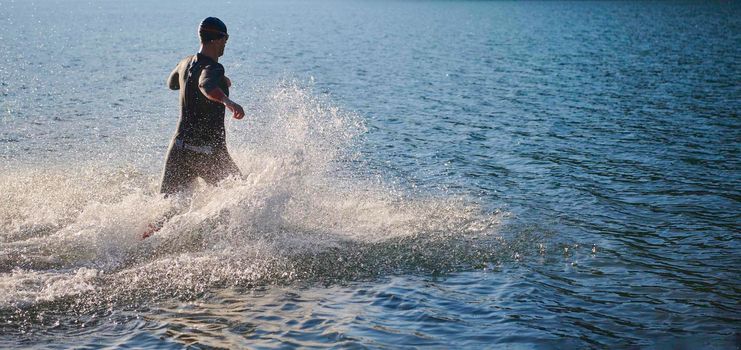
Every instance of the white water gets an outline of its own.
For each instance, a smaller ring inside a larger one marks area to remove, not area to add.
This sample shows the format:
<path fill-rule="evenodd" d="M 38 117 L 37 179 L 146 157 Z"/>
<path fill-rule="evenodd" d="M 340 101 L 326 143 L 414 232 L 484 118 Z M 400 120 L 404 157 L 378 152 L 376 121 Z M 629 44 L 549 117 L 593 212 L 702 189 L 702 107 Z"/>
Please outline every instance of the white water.
<path fill-rule="evenodd" d="M 109 305 L 129 297 L 188 296 L 222 286 L 286 282 L 300 280 L 330 280 L 363 277 L 396 270 L 439 270 L 489 254 L 497 240 L 494 234 L 501 215 L 484 213 L 471 201 L 442 193 L 431 195 L 397 190 L 364 169 L 353 142 L 366 131 L 361 117 L 340 108 L 293 83 L 280 83 L 255 98 L 253 115 L 244 121 L 228 121 L 230 151 L 245 177 L 225 179 L 217 188 L 200 182 L 191 193 L 164 199 L 158 192 L 159 175 L 109 161 L 92 160 L 83 164 L 5 170 L 0 177 L 2 196 L 0 210 L 0 309 L 26 308 L 60 300 Z M 148 225 L 166 215 L 171 217 L 158 232 L 144 241 L 139 238 Z"/>

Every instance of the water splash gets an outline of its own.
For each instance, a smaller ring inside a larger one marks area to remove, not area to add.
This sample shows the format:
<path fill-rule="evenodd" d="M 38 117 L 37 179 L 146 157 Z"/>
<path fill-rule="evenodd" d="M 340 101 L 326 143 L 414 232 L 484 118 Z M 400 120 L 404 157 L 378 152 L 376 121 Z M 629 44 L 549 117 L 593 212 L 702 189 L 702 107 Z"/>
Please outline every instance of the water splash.
<path fill-rule="evenodd" d="M 165 198 L 157 193 L 158 175 L 138 173 L 136 169 L 94 163 L 68 167 L 20 170 L 0 175 L 4 199 L 0 207 L 0 296 L 0 318 L 18 318 L 7 310 L 36 310 L 60 304 L 82 310 L 104 309 L 119 303 L 163 297 L 194 297 L 213 288 L 307 281 L 351 280 L 407 271 L 448 271 L 493 259 L 499 254 L 497 230 L 502 215 L 483 213 L 478 206 L 461 197 L 394 190 L 377 180 L 363 177 L 349 163 L 357 165 L 356 139 L 366 131 L 362 118 L 313 95 L 310 90 L 291 83 L 283 83 L 264 92 L 256 101 L 258 112 L 246 124 L 230 123 L 230 151 L 246 176 L 226 179 L 216 188 L 199 183 L 190 194 Z M 170 216 L 159 232 L 144 241 L 139 238 L 146 226 L 164 216 Z"/>

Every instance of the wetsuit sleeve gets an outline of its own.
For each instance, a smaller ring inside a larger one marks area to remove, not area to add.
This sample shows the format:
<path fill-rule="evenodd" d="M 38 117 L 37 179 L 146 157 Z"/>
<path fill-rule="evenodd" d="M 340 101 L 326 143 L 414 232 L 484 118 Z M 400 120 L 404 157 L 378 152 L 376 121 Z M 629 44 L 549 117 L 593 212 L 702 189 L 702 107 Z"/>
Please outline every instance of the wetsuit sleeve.
<path fill-rule="evenodd" d="M 219 87 L 224 78 L 224 69 L 222 65 L 217 63 L 218 64 L 212 64 L 204 67 L 199 78 L 199 87 L 204 94 L 211 91 L 215 88 Z"/>
<path fill-rule="evenodd" d="M 168 87 L 172 90 L 177 90 L 180 88 L 179 79 L 179 72 L 180 64 L 178 64 L 169 76 L 167 81 Z"/>

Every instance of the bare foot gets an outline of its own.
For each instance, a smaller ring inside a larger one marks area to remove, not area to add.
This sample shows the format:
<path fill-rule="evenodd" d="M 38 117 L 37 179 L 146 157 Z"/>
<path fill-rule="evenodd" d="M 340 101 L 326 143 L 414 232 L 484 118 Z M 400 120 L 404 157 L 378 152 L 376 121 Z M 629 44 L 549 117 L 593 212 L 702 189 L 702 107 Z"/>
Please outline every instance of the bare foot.
<path fill-rule="evenodd" d="M 161 229 L 162 225 L 150 223 L 147 228 L 142 234 L 141 239 L 145 239 L 149 237 Z"/>

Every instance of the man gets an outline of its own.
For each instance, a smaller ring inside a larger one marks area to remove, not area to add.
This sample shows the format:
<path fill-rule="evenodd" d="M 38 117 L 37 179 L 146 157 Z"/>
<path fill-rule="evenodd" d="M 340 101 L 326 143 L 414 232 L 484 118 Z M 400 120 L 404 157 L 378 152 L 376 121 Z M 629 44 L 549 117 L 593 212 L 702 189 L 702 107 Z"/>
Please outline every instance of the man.
<path fill-rule="evenodd" d="M 181 112 L 177 130 L 170 145 L 165 165 L 160 191 L 166 195 L 174 194 L 188 188 L 199 176 L 213 186 L 229 175 L 241 176 L 240 170 L 229 155 L 226 145 L 224 118 L 226 107 L 232 112 L 235 119 L 241 119 L 245 116 L 243 108 L 228 97 L 231 81 L 224 74 L 224 67 L 217 61 L 223 54 L 228 37 L 226 25 L 216 17 L 208 17 L 201 22 L 198 31 L 201 43 L 199 52 L 183 59 L 171 73 L 167 83 L 171 90 L 179 90 Z M 142 234 L 142 239 L 149 237 L 163 226 L 165 221 L 177 213 L 173 211 L 167 214 L 157 222 L 150 224 Z"/>
<path fill-rule="evenodd" d="M 226 25 L 216 17 L 208 17 L 201 22 L 198 31 L 201 45 L 198 53 L 184 58 L 171 73 L 168 79 L 169 89 L 179 90 L 181 111 L 177 131 L 170 145 L 165 165 L 160 191 L 167 195 L 179 192 L 189 187 L 198 176 L 213 186 L 226 177 L 232 175 L 242 175 L 227 151 L 224 121 L 226 107 L 232 112 L 235 119 L 241 119 L 245 116 L 243 108 L 228 97 L 231 81 L 224 74 L 224 67 L 217 61 L 223 54 L 228 37 Z"/>

